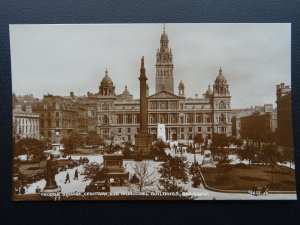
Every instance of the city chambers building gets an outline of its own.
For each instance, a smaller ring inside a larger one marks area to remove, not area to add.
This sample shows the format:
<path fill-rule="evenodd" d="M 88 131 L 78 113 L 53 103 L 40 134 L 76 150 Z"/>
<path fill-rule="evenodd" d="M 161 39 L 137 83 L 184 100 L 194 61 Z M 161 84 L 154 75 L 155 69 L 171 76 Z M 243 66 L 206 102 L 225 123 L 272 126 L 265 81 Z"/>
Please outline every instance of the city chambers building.
<path fill-rule="evenodd" d="M 200 134 L 205 138 L 212 138 L 213 134 L 217 133 L 229 136 L 232 135 L 231 110 L 229 86 L 221 68 L 216 76 L 213 87 L 208 86 L 208 88 L 202 97 L 186 98 L 184 80 L 179 83 L 178 86 L 174 84 L 173 63 L 173 55 L 169 43 L 168 37 L 164 29 L 160 39 L 160 47 L 157 52 L 156 57 L 155 93 L 149 96 L 149 83 L 146 90 L 148 102 L 148 134 L 157 135 L 157 130 L 158 124 L 164 124 L 166 140 L 191 140 L 196 134 Z M 72 91 L 68 97 L 61 96 L 45 95 L 43 99 L 34 105 L 33 111 L 40 114 L 40 135 L 47 140 L 57 140 L 55 134 L 59 133 L 60 139 L 67 135 L 73 131 L 77 131 L 83 135 L 86 135 L 91 132 L 96 133 L 105 139 L 111 139 L 112 137 L 121 141 L 134 140 L 134 135 L 139 131 L 140 121 L 140 103 L 139 99 L 135 99 L 126 86 L 122 94 L 116 94 L 114 83 L 106 69 L 104 76 L 100 81 L 98 93 L 92 93 L 88 92 L 86 96 L 75 96 Z"/>
<path fill-rule="evenodd" d="M 166 140 L 185 140 L 192 139 L 194 135 L 201 134 L 203 138 L 211 138 L 216 133 L 230 136 L 232 132 L 231 115 L 231 98 L 229 90 L 229 86 L 221 68 L 217 75 L 212 88 L 209 86 L 202 98 L 186 98 L 184 80 L 179 83 L 175 91 L 173 68 L 174 68 L 172 51 L 169 47 L 169 39 L 164 29 L 160 39 L 160 47 L 157 52 L 156 59 L 155 93 L 149 96 L 149 83 L 147 86 L 148 111 L 148 133 L 157 135 L 157 130 L 158 124 L 164 124 L 166 133 Z M 115 86 L 107 70 L 99 86 L 99 92 L 95 94 L 88 93 L 88 98 L 93 99 L 97 103 L 96 107 L 97 123 L 95 128 L 97 133 L 106 139 L 112 136 L 119 137 L 122 141 L 133 140 L 135 135 L 139 130 L 139 116 L 140 110 L 139 99 L 135 99 L 126 86 L 122 94 L 115 94 Z"/>

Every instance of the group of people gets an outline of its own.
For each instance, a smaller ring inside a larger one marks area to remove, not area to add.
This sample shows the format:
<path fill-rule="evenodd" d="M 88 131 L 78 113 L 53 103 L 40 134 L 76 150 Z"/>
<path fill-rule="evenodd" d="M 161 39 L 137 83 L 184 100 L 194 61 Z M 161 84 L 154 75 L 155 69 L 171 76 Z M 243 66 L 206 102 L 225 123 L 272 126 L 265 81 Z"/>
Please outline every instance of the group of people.
<path fill-rule="evenodd" d="M 15 194 L 23 194 L 21 195 L 25 194 L 26 190 L 25 186 L 20 186 L 22 187 L 16 187 L 15 190 Z"/>
<path fill-rule="evenodd" d="M 186 147 L 181 147 L 174 144 L 174 146 L 169 148 L 174 151 L 174 154 L 181 154 L 181 155 L 185 153 L 186 153 Z"/>
<path fill-rule="evenodd" d="M 259 187 L 255 184 L 254 184 L 251 189 L 251 190 L 248 191 L 249 194 L 258 196 L 259 195 L 267 195 L 269 191 L 266 185 L 261 188 Z"/>
<path fill-rule="evenodd" d="M 73 177 L 74 180 L 78 180 L 79 172 L 78 174 L 78 169 L 76 169 L 74 173 L 74 179 Z M 65 180 L 64 184 L 65 182 L 65 185 L 68 181 L 70 184 L 70 176 L 68 172 L 67 172 Z"/>
<path fill-rule="evenodd" d="M 81 157 L 80 156 L 79 161 L 80 164 L 89 163 L 89 159 L 86 157 Z"/>

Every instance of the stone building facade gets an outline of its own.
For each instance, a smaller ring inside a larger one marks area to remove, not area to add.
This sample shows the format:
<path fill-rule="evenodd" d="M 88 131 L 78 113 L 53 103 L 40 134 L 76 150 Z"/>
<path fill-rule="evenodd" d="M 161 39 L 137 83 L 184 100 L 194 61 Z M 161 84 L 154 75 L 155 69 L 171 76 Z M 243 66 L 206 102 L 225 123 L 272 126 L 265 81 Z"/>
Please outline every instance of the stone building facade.
<path fill-rule="evenodd" d="M 16 140 L 18 140 L 24 138 L 34 138 L 39 139 L 40 130 L 39 121 L 39 114 L 35 113 L 32 112 L 32 110 L 31 105 L 27 105 L 25 106 L 25 110 L 26 111 L 22 110 L 22 106 L 17 104 L 13 110 L 13 134 Z"/>
<path fill-rule="evenodd" d="M 231 130 L 232 126 L 231 121 L 231 98 L 229 90 L 229 86 L 221 68 L 217 75 L 212 88 L 209 85 L 207 91 L 203 94 L 202 98 L 186 98 L 184 92 L 185 86 L 182 80 L 178 86 L 178 94 L 175 94 L 174 88 L 173 59 L 171 48 L 168 47 L 169 41 L 165 29 L 161 35 L 160 46 L 156 55 L 156 64 L 155 93 L 149 96 L 149 89 L 147 90 L 148 102 L 148 133 L 156 135 L 158 123 L 165 124 L 167 140 L 190 139 L 198 133 L 205 137 L 212 138 L 214 133 L 224 134 L 228 136 L 232 134 Z M 105 138 L 105 139 L 114 136 L 121 141 L 125 141 L 129 139 L 134 139 L 134 135 L 139 131 L 139 106 L 139 99 L 135 99 L 126 86 L 124 92 L 118 96 L 115 92 L 115 86 L 106 69 L 104 76 L 99 85 L 99 92 L 90 97 L 97 100 L 97 133 Z"/>
<path fill-rule="evenodd" d="M 241 119 L 244 117 L 253 118 L 252 115 L 255 114 L 259 113 L 261 115 L 268 114 L 266 113 L 270 113 L 273 115 L 269 118 L 271 119 L 270 124 L 271 128 L 270 128 L 272 132 L 276 132 L 277 126 L 277 110 L 273 108 L 273 104 L 265 104 L 262 106 L 257 106 L 248 108 L 232 109 L 232 136 L 237 137 L 235 138 L 240 138 L 243 136 L 241 135 L 243 131 L 241 125 Z M 247 130 L 246 133 L 248 132 Z"/>
<path fill-rule="evenodd" d="M 279 143 L 283 146 L 291 147 L 293 146 L 293 142 L 292 121 L 292 104 L 291 87 L 282 83 L 281 84 L 276 86 L 277 105 L 278 123 L 278 131 Z"/>
<path fill-rule="evenodd" d="M 47 140 L 47 141 L 52 143 L 60 141 L 63 137 L 68 135 L 72 131 L 76 131 L 80 128 L 79 124 L 81 125 L 83 121 L 80 121 L 78 105 L 74 95 L 73 96 L 72 92 L 70 97 L 66 97 L 50 95 L 45 95 L 42 101 L 37 102 L 33 107 L 33 111 L 40 115 L 40 131 L 41 139 Z"/>
<path fill-rule="evenodd" d="M 241 124 L 241 128 L 240 130 L 241 134 L 241 138 L 245 139 L 249 139 L 259 141 L 271 143 L 276 141 L 277 121 L 277 115 L 276 111 L 268 112 L 261 112 L 257 111 L 252 114 L 253 115 L 242 117 L 240 118 Z"/>

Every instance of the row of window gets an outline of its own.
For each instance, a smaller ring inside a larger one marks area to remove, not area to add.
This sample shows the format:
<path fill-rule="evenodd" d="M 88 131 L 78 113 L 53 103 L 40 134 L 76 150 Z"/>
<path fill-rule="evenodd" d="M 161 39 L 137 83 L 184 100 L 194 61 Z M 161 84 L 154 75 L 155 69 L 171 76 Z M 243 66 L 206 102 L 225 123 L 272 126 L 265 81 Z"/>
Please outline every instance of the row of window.
<path fill-rule="evenodd" d="M 46 103 L 45 101 L 44 106 L 43 108 L 46 109 L 52 108 L 57 110 L 61 109 L 60 108 L 68 110 L 75 109 L 76 107 L 75 105 L 69 104 L 61 104 L 61 105 L 58 103 L 53 102 L 52 105 L 52 106 L 51 108 L 51 103 L 50 105 L 47 101 Z"/>
<path fill-rule="evenodd" d="M 61 122 L 58 120 L 55 121 L 55 125 L 56 127 L 60 127 L 62 124 L 62 127 L 75 127 L 77 123 L 76 124 L 76 120 L 72 119 L 74 120 L 64 120 Z M 47 123 L 47 127 L 52 127 L 52 121 L 50 120 L 41 120 L 40 126 L 42 127 L 40 128 L 44 128 Z"/>
<path fill-rule="evenodd" d="M 166 101 L 162 101 L 160 102 L 150 102 L 150 109 L 177 109 L 178 107 L 177 102 L 175 101 L 168 102 Z M 182 106 L 183 108 L 183 105 Z"/>
<path fill-rule="evenodd" d="M 16 118 L 16 123 L 19 124 L 38 124 L 38 119 L 26 119 L 26 118 L 24 119 L 20 119 Z"/>
<path fill-rule="evenodd" d="M 230 104 L 228 100 L 228 102 L 220 101 L 221 102 L 216 102 L 215 104 L 215 108 L 223 109 L 227 109 L 228 108 L 229 109 L 230 108 Z"/>
<path fill-rule="evenodd" d="M 39 131 L 39 126 L 37 125 L 19 125 L 18 127 L 17 125 L 17 130 L 19 134 L 35 133 L 38 133 Z"/>
<path fill-rule="evenodd" d="M 207 126 L 209 127 L 196 127 L 195 133 L 196 132 L 211 132 L 211 127 Z M 117 128 L 117 133 L 119 133 L 119 134 L 123 132 L 121 131 L 126 131 L 127 133 L 131 133 L 133 130 L 130 128 Z M 180 128 L 180 132 L 182 133 L 187 132 L 191 133 L 194 132 L 193 129 L 193 127 L 188 127 L 187 129 L 183 128 Z M 225 130 L 226 132 L 226 127 Z M 224 131 L 223 129 L 222 131 Z"/>
<path fill-rule="evenodd" d="M 202 114 L 186 114 L 186 116 L 177 114 L 159 114 L 161 115 L 153 114 L 149 114 L 148 120 L 150 124 L 162 123 L 166 124 L 173 123 L 211 123 L 212 121 L 211 116 Z M 117 114 L 115 118 L 117 119 L 115 120 L 117 124 L 135 124 L 139 123 L 139 114 Z M 108 123 L 112 122 L 112 118 L 108 118 L 110 117 L 107 115 L 103 115 L 105 116 L 99 118 L 99 123 Z"/>
<path fill-rule="evenodd" d="M 76 116 L 79 114 L 75 113 L 71 112 L 72 113 L 68 112 L 70 113 L 66 112 L 68 113 L 60 112 L 55 112 L 55 117 L 59 117 L 61 116 L 68 117 L 72 117 L 76 115 Z M 51 117 L 52 116 L 52 112 L 47 112 L 49 113 L 40 113 L 40 116 L 41 118 L 45 116 Z"/>

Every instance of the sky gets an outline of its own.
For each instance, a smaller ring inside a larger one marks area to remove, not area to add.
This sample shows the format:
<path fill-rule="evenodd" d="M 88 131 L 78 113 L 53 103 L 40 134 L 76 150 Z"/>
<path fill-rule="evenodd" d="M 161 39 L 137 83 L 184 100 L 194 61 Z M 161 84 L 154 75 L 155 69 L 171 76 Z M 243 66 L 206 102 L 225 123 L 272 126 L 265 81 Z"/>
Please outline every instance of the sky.
<path fill-rule="evenodd" d="M 47 94 L 67 96 L 72 91 L 77 95 L 84 95 L 89 91 L 93 93 L 98 92 L 100 83 L 105 73 L 106 68 L 116 88 L 116 94 L 121 94 L 127 84 L 129 92 L 139 99 L 139 74 L 141 57 L 144 55 L 150 95 L 155 93 L 155 63 L 157 50 L 160 46 L 160 37 L 163 31 L 163 24 L 73 24 L 71 25 L 10 25 L 10 39 L 12 74 L 12 84 L 13 92 L 17 95 L 31 94 L 40 99 Z M 276 85 L 282 83 L 291 85 L 291 27 L 289 23 L 273 24 L 212 24 L 191 23 L 187 24 L 165 24 L 165 29 L 169 39 L 169 46 L 172 50 L 174 67 L 174 92 L 178 95 L 178 84 L 182 80 L 185 86 L 186 97 L 194 97 L 197 93 L 200 97 L 207 90 L 208 84 L 212 86 L 221 66 L 229 85 L 232 108 L 240 108 L 271 103 L 276 107 Z"/>

